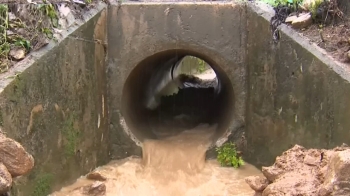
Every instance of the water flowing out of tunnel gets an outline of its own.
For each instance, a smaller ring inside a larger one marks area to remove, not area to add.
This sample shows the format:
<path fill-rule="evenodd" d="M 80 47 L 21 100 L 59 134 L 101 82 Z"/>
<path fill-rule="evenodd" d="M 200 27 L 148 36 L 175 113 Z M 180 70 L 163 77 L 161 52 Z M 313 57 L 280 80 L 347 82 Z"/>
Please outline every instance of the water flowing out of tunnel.
<path fill-rule="evenodd" d="M 222 167 L 214 160 L 205 160 L 205 153 L 210 143 L 210 138 L 215 132 L 215 126 L 210 126 L 207 124 L 203 124 L 191 129 L 185 131 L 178 135 L 169 137 L 159 140 L 145 140 L 143 148 L 143 158 L 131 157 L 123 160 L 113 161 L 106 165 L 96 169 L 101 175 L 107 178 L 105 182 L 106 188 L 106 196 L 137 196 L 141 195 L 146 196 L 188 196 L 199 195 L 203 196 L 216 195 L 220 196 L 229 195 L 249 195 L 254 196 L 254 191 L 245 183 L 244 178 L 251 175 L 260 175 L 259 170 L 250 164 L 247 164 L 238 169 Z M 94 180 L 89 180 L 84 177 L 79 179 L 72 185 L 64 188 L 60 191 L 52 194 L 54 196 L 83 196 L 84 192 L 82 187 L 86 187 L 94 183 Z"/>

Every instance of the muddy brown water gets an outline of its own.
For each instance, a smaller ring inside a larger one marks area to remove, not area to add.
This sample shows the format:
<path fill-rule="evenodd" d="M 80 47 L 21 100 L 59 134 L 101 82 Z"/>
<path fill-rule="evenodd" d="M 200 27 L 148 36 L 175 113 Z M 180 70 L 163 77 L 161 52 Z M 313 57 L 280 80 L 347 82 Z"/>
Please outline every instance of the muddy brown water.
<path fill-rule="evenodd" d="M 143 158 L 135 157 L 130 157 L 122 160 L 112 161 L 106 165 L 95 169 L 108 179 L 105 182 L 107 196 L 192 196 L 226 196 L 237 195 L 254 196 L 254 191 L 245 183 L 244 178 L 251 175 L 260 175 L 260 171 L 252 165 L 247 163 L 239 169 L 225 167 L 221 167 L 216 160 L 205 160 L 205 153 L 209 146 L 216 127 L 203 124 L 189 130 L 184 131 L 177 135 L 173 135 L 157 140 L 146 140 L 143 144 Z M 50 195 L 54 196 L 82 196 L 82 187 L 91 185 L 94 181 L 81 177 L 73 184 L 63 188 L 59 191 Z"/>

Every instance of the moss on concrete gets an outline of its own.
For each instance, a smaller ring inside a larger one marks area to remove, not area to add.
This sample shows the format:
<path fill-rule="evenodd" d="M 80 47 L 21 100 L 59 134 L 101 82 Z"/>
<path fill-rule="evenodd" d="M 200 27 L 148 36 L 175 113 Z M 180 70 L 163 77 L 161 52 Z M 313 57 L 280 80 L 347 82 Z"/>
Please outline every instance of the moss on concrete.
<path fill-rule="evenodd" d="M 76 118 L 76 115 L 73 113 L 71 113 L 68 117 L 63 123 L 62 133 L 65 139 L 64 147 L 65 151 L 65 155 L 68 157 L 74 156 L 75 155 L 75 151 L 79 138 L 80 135 L 79 130 L 78 130 L 74 127 L 74 123 Z"/>
<path fill-rule="evenodd" d="M 25 88 L 25 84 L 22 79 L 24 78 L 21 75 L 17 74 L 14 78 L 13 82 L 11 83 L 13 91 L 12 92 L 8 97 L 10 101 L 16 102 L 23 96 Z"/>
<path fill-rule="evenodd" d="M 35 181 L 34 186 L 34 188 L 30 196 L 47 196 L 51 191 L 51 185 L 53 181 L 53 175 L 49 173 L 44 173 L 39 175 L 38 175 L 34 181 Z"/>
<path fill-rule="evenodd" d="M 3 126 L 3 119 L 2 110 L 0 108 L 0 126 Z"/>

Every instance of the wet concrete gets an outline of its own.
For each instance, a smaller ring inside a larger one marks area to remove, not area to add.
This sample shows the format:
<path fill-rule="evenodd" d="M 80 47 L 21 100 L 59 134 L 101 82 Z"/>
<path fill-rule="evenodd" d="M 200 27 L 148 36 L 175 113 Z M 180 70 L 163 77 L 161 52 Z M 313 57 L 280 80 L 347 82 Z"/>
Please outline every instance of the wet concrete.
<path fill-rule="evenodd" d="M 323 51 L 311 44 L 285 25 L 281 26 L 281 40 L 276 44 L 270 39 L 261 38 L 271 36 L 268 20 L 272 14 L 264 12 L 258 7 L 247 11 L 247 29 L 259 29 L 259 37 L 252 30 L 248 34 L 247 47 L 248 91 L 246 123 L 246 134 L 248 149 L 247 160 L 255 163 L 260 166 L 273 163 L 274 158 L 284 151 L 297 144 L 310 148 L 331 148 L 350 141 L 350 135 L 348 131 L 350 127 L 350 122 L 347 120 L 350 114 L 350 103 L 348 98 L 350 94 L 350 72 L 348 66 L 334 61 Z"/>
<path fill-rule="evenodd" d="M 106 12 L 102 9 L 106 6 L 102 4 L 86 14 L 85 18 L 89 22 L 77 21 L 81 24 L 63 32 L 66 37 L 58 43 L 52 43 L 42 50 L 32 54 L 9 71 L 1 76 L 0 101 L 1 125 L 7 136 L 12 138 L 21 143 L 29 153 L 33 154 L 35 161 L 35 167 L 29 174 L 16 180 L 12 190 L 12 195 L 24 195 L 43 196 L 60 187 L 71 182 L 81 175 L 109 161 L 109 141 L 107 124 L 108 112 L 106 101 L 106 89 L 104 60 L 106 54 L 101 44 L 89 41 L 96 39 L 104 40 L 106 33 L 105 19 Z"/>
<path fill-rule="evenodd" d="M 145 138 L 154 138 L 143 117 L 150 115 L 142 108 L 143 89 L 153 70 L 160 63 L 178 55 L 190 55 L 198 57 L 210 64 L 223 83 L 225 94 L 218 103 L 225 103 L 220 106 L 220 119 L 217 138 L 225 139 L 225 135 L 235 131 L 244 124 L 246 92 L 244 54 L 245 39 L 243 35 L 245 31 L 245 10 L 243 5 L 219 2 L 215 3 L 207 3 L 201 2 L 200 6 L 195 3 L 158 3 L 154 2 L 140 3 L 125 2 L 121 7 L 111 6 L 108 11 L 110 20 L 108 24 L 109 30 L 108 38 L 110 43 L 108 49 L 109 56 L 108 73 L 109 97 L 111 123 L 113 123 L 112 133 L 117 133 L 117 128 L 122 128 L 140 147 Z M 132 153 L 131 149 L 126 149 L 119 139 L 118 141 L 113 142 L 114 148 L 119 153 L 113 153 L 121 159 L 119 150 L 124 148 L 128 155 Z M 120 127 L 114 123 L 124 119 L 128 127 Z"/>

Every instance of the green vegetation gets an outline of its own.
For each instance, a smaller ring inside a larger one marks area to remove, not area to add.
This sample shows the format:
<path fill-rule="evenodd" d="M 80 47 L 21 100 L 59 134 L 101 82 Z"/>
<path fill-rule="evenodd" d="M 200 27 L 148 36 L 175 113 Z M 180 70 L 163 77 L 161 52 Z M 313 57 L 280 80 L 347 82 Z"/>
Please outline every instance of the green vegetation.
<path fill-rule="evenodd" d="M 234 143 L 230 142 L 228 143 L 226 143 L 220 147 L 216 148 L 216 150 L 218 153 L 217 159 L 222 166 L 227 166 L 237 168 L 245 164 L 244 163 L 243 159 L 237 154 L 236 148 Z"/>
<path fill-rule="evenodd" d="M 58 15 L 54 7 L 51 3 L 48 3 L 44 1 L 45 4 L 38 5 L 38 9 L 46 16 L 50 19 L 51 22 L 54 27 L 58 27 Z"/>
<path fill-rule="evenodd" d="M 53 180 L 53 175 L 51 174 L 40 174 L 35 181 L 34 189 L 32 193 L 31 192 L 31 196 L 46 196 L 51 193 L 51 184 Z"/>
<path fill-rule="evenodd" d="M 74 123 L 75 115 L 73 114 L 71 114 L 65 122 L 64 121 L 62 132 L 65 139 L 65 143 L 64 145 L 65 149 L 65 153 L 68 157 L 73 156 L 75 155 L 75 151 L 76 147 L 79 137 L 79 130 L 76 130 L 74 127 Z"/>
<path fill-rule="evenodd" d="M 198 67 L 197 71 L 199 71 L 199 73 L 204 73 L 202 72 L 206 71 L 206 66 L 204 65 L 206 65 L 205 61 L 199 58 L 197 58 L 198 63 Z"/>
<path fill-rule="evenodd" d="M 304 0 L 259 0 L 266 3 L 274 7 L 279 6 L 277 5 L 281 5 L 285 6 L 289 5 L 296 9 L 297 5 L 299 5 Z"/>
<path fill-rule="evenodd" d="M 5 58 L 7 59 L 9 51 L 10 51 L 10 45 L 7 40 L 7 29 L 9 28 L 8 11 L 8 6 L 4 4 L 0 4 L 0 58 Z M 5 64 L 4 66 L 4 62 L 0 62 L 0 74 L 4 68 L 8 68 Z"/>
<path fill-rule="evenodd" d="M 324 1 L 325 0 L 317 0 L 315 1 L 311 4 L 309 9 L 313 18 L 315 19 L 317 12 L 317 10 L 321 5 Z"/>
<path fill-rule="evenodd" d="M 204 73 L 202 72 L 206 71 L 206 62 L 203 60 L 199 58 L 194 56 L 190 56 L 191 60 L 195 59 L 194 60 L 194 63 L 196 67 L 196 70 L 200 73 Z"/>
<path fill-rule="evenodd" d="M 9 11 L 9 6 L 6 4 L 0 4 L 0 73 L 6 72 L 15 62 L 24 58 L 31 50 L 35 50 L 41 47 L 47 43 L 46 38 L 51 39 L 53 38 L 52 28 L 58 28 L 58 13 L 54 5 L 47 1 L 42 4 L 33 4 L 25 8 L 28 14 L 17 12 L 11 10 L 24 10 L 22 9 L 12 8 Z M 15 6 L 21 6 L 20 4 Z"/>

